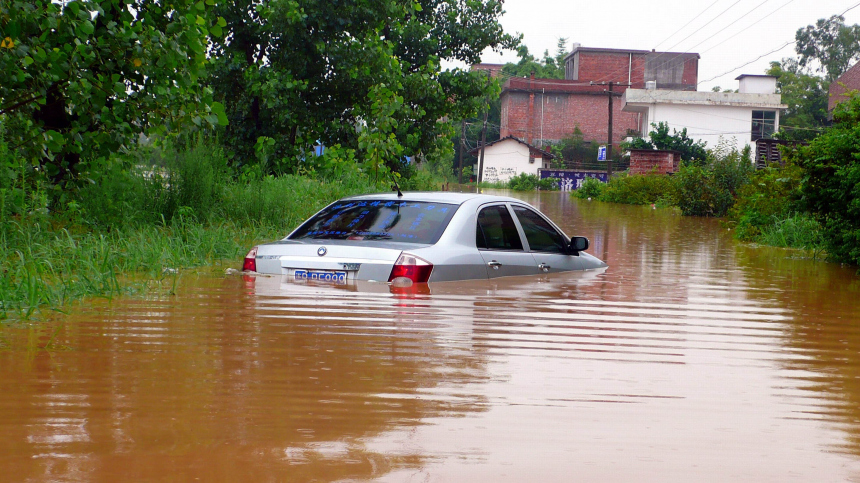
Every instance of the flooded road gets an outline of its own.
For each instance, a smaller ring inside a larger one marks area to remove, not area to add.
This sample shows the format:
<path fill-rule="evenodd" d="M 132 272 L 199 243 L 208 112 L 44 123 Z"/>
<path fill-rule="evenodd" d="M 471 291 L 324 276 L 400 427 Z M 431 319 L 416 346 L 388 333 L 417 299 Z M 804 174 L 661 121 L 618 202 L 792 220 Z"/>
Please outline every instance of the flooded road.
<path fill-rule="evenodd" d="M 0 328 L 0 481 L 116 481 L 120 480 L 461 482 L 676 481 L 860 481 L 860 279 L 851 268 L 796 258 L 792 252 L 738 245 L 717 221 L 681 217 L 669 211 L 571 200 L 561 193 L 516 195 L 536 205 L 570 234 L 590 237 L 592 253 L 610 264 L 605 271 L 431 285 L 428 289 L 399 289 L 376 283 L 344 288 L 291 283 L 278 278 L 183 274 L 176 296 L 90 302 L 51 323 Z"/>

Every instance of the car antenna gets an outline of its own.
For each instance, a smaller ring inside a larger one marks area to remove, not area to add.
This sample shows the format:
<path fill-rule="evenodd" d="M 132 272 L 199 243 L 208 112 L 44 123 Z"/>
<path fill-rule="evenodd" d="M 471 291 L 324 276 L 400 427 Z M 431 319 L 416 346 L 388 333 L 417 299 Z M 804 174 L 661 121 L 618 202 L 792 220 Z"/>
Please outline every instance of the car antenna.
<path fill-rule="evenodd" d="M 397 196 L 399 197 L 403 197 L 403 194 L 400 189 L 397 182 L 396 176 L 394 172 L 391 172 L 391 176 L 394 184 L 394 188 L 397 192 Z"/>

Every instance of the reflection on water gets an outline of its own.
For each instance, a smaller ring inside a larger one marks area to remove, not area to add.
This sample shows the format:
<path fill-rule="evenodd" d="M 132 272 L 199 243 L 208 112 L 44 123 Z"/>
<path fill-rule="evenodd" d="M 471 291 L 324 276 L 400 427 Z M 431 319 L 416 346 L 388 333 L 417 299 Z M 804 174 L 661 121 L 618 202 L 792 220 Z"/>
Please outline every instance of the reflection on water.
<path fill-rule="evenodd" d="M 611 265 L 602 271 L 400 288 L 375 283 L 338 287 L 298 284 L 276 277 L 184 276 L 178 296 L 161 299 L 98 301 L 50 324 L 0 328 L 0 479 L 12 481 L 76 481 L 129 479 L 327 481 L 860 481 L 860 281 L 851 269 L 792 257 L 790 252 L 737 245 L 717 221 L 679 217 L 670 211 L 575 201 L 559 193 L 525 195 L 571 234 L 590 237 L 593 252 Z"/>

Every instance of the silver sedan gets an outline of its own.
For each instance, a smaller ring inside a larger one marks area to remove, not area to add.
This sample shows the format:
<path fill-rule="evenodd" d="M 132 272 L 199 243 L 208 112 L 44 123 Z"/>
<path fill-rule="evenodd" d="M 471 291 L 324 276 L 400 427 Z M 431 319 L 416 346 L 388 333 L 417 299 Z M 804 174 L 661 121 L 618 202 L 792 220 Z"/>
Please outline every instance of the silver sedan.
<path fill-rule="evenodd" d="M 469 193 L 417 192 L 375 194 L 350 197 L 334 202 L 303 223 L 282 240 L 253 247 L 246 256 L 242 269 L 249 272 L 284 275 L 295 280 L 320 281 L 341 284 L 357 280 L 385 281 L 401 284 L 477 279 L 605 268 L 605 263 L 587 253 L 588 239 L 578 236 L 569 239 L 554 223 L 532 206 L 515 198 Z"/>

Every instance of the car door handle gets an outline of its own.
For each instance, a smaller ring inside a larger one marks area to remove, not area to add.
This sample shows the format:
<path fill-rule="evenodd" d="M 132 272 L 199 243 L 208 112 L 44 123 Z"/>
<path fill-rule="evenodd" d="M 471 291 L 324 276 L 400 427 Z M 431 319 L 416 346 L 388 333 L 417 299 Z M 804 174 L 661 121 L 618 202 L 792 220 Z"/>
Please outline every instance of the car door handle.
<path fill-rule="evenodd" d="M 494 270 L 498 270 L 502 265 L 503 264 L 495 260 L 491 260 L 493 261 L 488 262 L 488 266 L 492 267 Z"/>
<path fill-rule="evenodd" d="M 545 263 L 540 263 L 542 264 L 539 264 L 538 268 L 544 272 L 548 272 L 551 268 L 551 266 Z"/>

